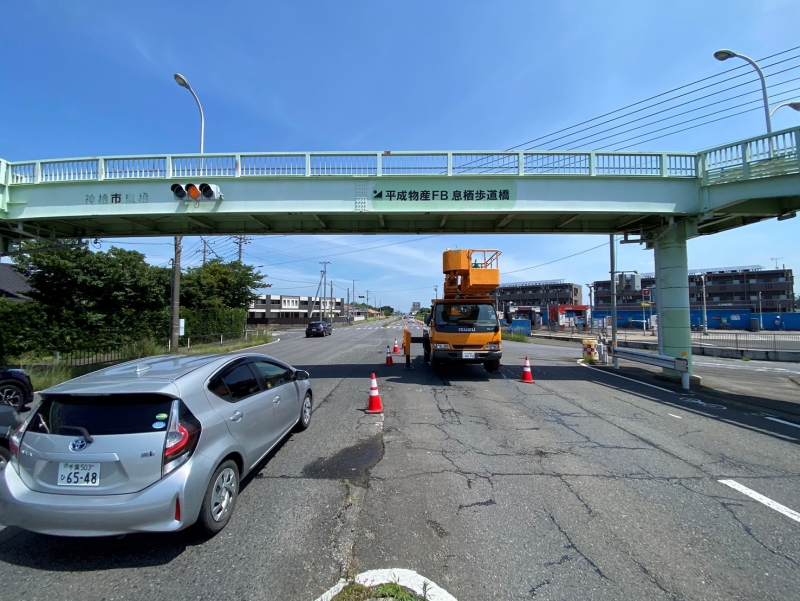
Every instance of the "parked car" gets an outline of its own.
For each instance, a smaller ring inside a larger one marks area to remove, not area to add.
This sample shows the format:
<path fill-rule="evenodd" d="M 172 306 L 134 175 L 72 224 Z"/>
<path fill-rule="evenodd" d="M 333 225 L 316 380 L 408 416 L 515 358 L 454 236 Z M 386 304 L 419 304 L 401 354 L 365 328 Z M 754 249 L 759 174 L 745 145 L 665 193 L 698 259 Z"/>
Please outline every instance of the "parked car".
<path fill-rule="evenodd" d="M 308 429 L 312 411 L 312 391 L 308 373 L 266 355 L 166 356 L 147 358 L 118 365 L 57 385 L 41 393 L 42 401 L 10 438 L 11 458 L 0 482 L 0 522 L 45 534 L 72 536 L 98 536 L 150 531 L 177 531 L 196 524 L 211 535 L 223 529 L 233 515 L 242 480 L 291 431 Z"/>
<path fill-rule="evenodd" d="M 0 405 L 0 474 L 6 466 L 11 456 L 9 445 L 9 440 L 12 434 L 21 423 L 21 419 L 16 410 L 9 406 L 5 405 Z"/>
<path fill-rule="evenodd" d="M 332 327 L 329 323 L 322 321 L 318 321 L 316 322 L 310 322 L 307 326 L 305 334 L 307 338 L 311 336 L 324 336 L 332 334 Z"/>
<path fill-rule="evenodd" d="M 8 405 L 18 411 L 33 400 L 34 396 L 33 386 L 30 378 L 27 372 L 23 369 L 9 368 L 0 368 L 0 405 Z"/>

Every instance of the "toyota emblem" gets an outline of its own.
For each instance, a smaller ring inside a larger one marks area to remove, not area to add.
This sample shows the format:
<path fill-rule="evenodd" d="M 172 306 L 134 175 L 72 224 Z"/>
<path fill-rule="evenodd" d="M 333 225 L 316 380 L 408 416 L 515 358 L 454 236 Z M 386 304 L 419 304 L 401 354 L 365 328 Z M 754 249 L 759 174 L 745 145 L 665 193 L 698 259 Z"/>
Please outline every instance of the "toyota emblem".
<path fill-rule="evenodd" d="M 70 445 L 70 450 L 76 452 L 84 450 L 87 446 L 87 442 L 81 438 L 82 439 L 77 439 L 73 441 Z"/>

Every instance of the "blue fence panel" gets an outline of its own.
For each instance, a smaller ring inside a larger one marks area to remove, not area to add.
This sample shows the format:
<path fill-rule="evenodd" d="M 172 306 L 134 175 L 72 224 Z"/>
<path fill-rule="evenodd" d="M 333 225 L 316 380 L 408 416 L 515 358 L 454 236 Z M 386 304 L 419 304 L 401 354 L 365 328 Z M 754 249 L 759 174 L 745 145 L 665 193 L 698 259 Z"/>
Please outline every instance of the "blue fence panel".
<path fill-rule="evenodd" d="M 531 336 L 531 320 L 521 320 L 517 319 L 512 321 L 510 327 L 510 331 L 515 334 L 520 334 L 526 336 Z"/>

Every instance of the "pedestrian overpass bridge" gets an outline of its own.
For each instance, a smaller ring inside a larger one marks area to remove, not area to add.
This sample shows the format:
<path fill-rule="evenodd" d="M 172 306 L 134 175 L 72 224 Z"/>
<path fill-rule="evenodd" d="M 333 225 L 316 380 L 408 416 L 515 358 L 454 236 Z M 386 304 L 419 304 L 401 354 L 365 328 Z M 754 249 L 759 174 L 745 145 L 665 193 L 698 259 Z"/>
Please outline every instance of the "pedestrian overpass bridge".
<path fill-rule="evenodd" d="M 622 234 L 655 250 L 662 351 L 675 356 L 691 351 L 686 240 L 772 218 L 792 218 L 800 208 L 800 128 L 793 128 L 695 153 L 566 152 L 484 152 L 480 151 L 255 153 L 124 156 L 8 162 L 0 159 L 0 253 L 7 254 L 12 241 L 114 237 L 241 234 L 562 234 Z M 176 199 L 171 186 L 206 183 L 218 187 L 222 197 Z"/>

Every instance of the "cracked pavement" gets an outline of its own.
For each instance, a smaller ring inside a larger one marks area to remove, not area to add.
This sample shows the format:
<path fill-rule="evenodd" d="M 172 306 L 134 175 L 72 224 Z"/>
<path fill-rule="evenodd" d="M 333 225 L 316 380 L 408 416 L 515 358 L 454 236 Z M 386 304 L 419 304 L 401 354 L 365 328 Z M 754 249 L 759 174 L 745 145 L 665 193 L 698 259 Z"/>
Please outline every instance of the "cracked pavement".
<path fill-rule="evenodd" d="M 220 535 L 207 541 L 185 533 L 79 540 L 44 537 L 12 528 L 0 529 L 0 577 L 5 585 L 1 598 L 40 599 L 207 598 L 224 576 L 226 596 L 239 599 L 314 599 L 345 575 L 380 568 L 409 568 L 441 585 L 461 601 L 489 599 L 700 599 L 785 599 L 799 596 L 800 524 L 717 481 L 730 478 L 794 510 L 800 510 L 800 429 L 765 420 L 758 412 L 748 412 L 650 388 L 578 366 L 579 349 L 505 342 L 502 372 L 488 375 L 481 366 L 443 367 L 435 373 L 416 355 L 413 371 L 383 365 L 386 343 L 396 337 L 396 330 L 341 328 L 323 340 L 292 337 L 259 349 L 312 372 L 316 405 L 309 430 L 286 440 L 243 487 L 233 520 Z M 382 416 L 365 415 L 370 373 L 376 372 L 385 412 Z M 519 383 L 525 355 L 530 355 L 535 384 Z"/>

